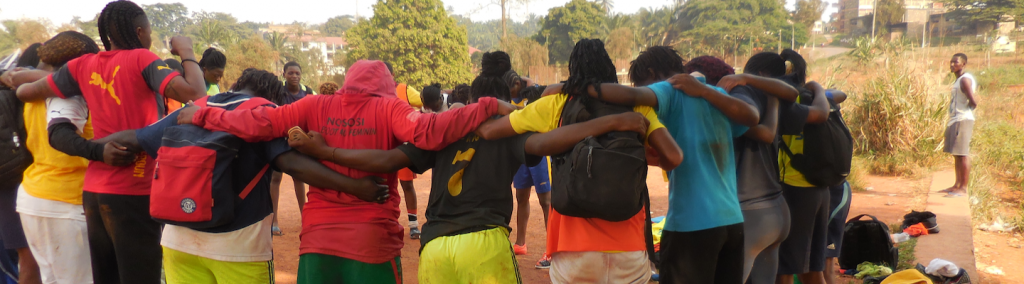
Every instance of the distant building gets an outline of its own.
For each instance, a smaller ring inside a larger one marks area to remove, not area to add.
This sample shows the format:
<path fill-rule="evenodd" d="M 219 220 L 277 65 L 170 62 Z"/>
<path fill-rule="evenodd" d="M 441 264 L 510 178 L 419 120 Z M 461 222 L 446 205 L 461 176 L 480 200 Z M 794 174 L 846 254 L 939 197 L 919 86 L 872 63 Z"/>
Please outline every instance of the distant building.
<path fill-rule="evenodd" d="M 819 34 L 823 33 L 824 27 L 824 22 L 819 20 L 820 21 L 815 21 L 812 28 L 812 33 Z"/>

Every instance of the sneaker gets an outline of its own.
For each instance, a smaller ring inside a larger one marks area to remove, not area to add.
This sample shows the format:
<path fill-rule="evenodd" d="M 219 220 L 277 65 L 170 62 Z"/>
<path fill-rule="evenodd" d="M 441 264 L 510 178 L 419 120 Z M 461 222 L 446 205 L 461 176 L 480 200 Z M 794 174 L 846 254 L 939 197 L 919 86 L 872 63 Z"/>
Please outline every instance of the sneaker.
<path fill-rule="evenodd" d="M 409 233 L 410 231 L 410 239 L 420 239 L 421 231 L 417 228 L 419 227 L 411 227 Z"/>
<path fill-rule="evenodd" d="M 520 246 L 521 245 L 513 244 L 513 250 L 515 255 L 526 255 L 527 253 L 527 247 L 525 244 Z"/>
<path fill-rule="evenodd" d="M 551 265 L 550 260 L 552 259 L 546 253 L 537 263 L 535 267 L 538 269 L 549 269 Z"/>

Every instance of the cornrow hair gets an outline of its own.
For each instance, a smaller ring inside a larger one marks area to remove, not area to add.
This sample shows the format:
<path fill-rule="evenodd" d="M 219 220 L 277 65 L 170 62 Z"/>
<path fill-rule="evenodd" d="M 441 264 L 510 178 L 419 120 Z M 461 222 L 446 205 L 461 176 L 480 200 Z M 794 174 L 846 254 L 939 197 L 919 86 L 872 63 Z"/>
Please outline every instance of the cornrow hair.
<path fill-rule="evenodd" d="M 511 64 L 509 55 L 502 51 L 486 52 L 481 59 L 481 72 L 479 76 L 474 79 L 470 88 L 470 95 L 474 101 L 482 97 L 494 97 L 500 100 L 506 101 L 510 101 L 510 89 L 503 79 L 502 76 L 511 69 Z"/>
<path fill-rule="evenodd" d="M 286 94 L 286 89 L 277 76 L 270 72 L 254 68 L 246 68 L 230 90 L 235 92 L 247 89 L 254 92 L 256 96 L 264 98 L 278 105 L 282 105 Z"/>
<path fill-rule="evenodd" d="M 783 60 L 792 63 L 792 72 L 788 75 L 790 75 L 793 82 L 799 87 L 803 87 L 806 82 L 806 78 L 807 64 L 803 57 L 797 52 L 791 49 L 784 49 L 780 54 Z"/>
<path fill-rule="evenodd" d="M 592 85 L 600 95 L 600 83 L 618 83 L 618 79 L 616 73 L 616 69 L 607 52 L 602 41 L 598 39 L 581 39 L 575 46 L 570 56 L 568 68 L 570 74 L 563 87 L 563 92 L 567 94 L 570 98 L 580 95 L 584 102 L 589 99 L 587 88 Z"/>
<path fill-rule="evenodd" d="M 86 54 L 99 53 L 99 47 L 91 38 L 81 33 L 74 31 L 66 31 L 58 34 L 44 43 L 38 50 L 40 61 L 45 62 L 56 69 L 59 68 L 71 60 Z"/>
<path fill-rule="evenodd" d="M 449 104 L 457 103 L 468 104 L 470 100 L 470 93 L 471 87 L 466 84 L 460 84 L 455 86 L 449 98 Z"/>
<path fill-rule="evenodd" d="M 141 27 L 146 19 L 146 15 L 143 9 L 133 2 L 125 0 L 109 2 L 102 11 L 98 19 L 97 25 L 100 37 L 105 49 L 109 51 L 115 47 L 119 49 L 132 49 L 147 48 L 142 43 L 136 32 L 136 28 Z"/>
<path fill-rule="evenodd" d="M 319 93 L 323 95 L 332 95 L 336 93 L 339 88 L 339 87 L 336 83 L 332 82 L 324 82 L 326 83 L 322 83 L 319 87 Z"/>
<path fill-rule="evenodd" d="M 203 52 L 202 58 L 199 62 L 200 67 L 207 69 L 222 69 L 226 67 L 226 58 L 224 54 L 215 48 L 211 47 Z"/>
<path fill-rule="evenodd" d="M 505 82 L 507 86 L 511 88 L 517 84 L 520 84 L 522 80 L 521 78 L 516 71 L 512 70 L 510 70 L 503 74 L 502 78 Z"/>
<path fill-rule="evenodd" d="M 16 67 L 36 67 L 40 61 L 40 58 L 38 54 L 38 50 L 42 44 L 40 43 L 34 43 L 27 47 L 17 60 Z"/>
<path fill-rule="evenodd" d="M 683 60 L 679 54 L 675 50 L 668 46 L 652 46 L 639 54 L 637 58 L 630 63 L 629 74 L 630 80 L 635 84 L 638 82 L 649 82 L 653 80 L 663 79 L 674 74 L 684 73 L 686 69 L 683 64 Z M 653 75 L 648 70 L 654 71 Z M 658 77 L 656 78 L 651 78 L 652 75 Z"/>
<path fill-rule="evenodd" d="M 761 52 L 750 57 L 744 67 L 744 73 L 753 75 L 773 77 L 773 78 L 785 75 L 786 70 L 785 62 L 779 54 L 768 52 Z"/>
<path fill-rule="evenodd" d="M 725 76 L 735 74 L 735 69 L 724 61 L 716 57 L 710 56 L 700 56 L 691 60 L 685 65 L 687 73 L 698 72 L 704 74 L 707 84 L 717 85 L 719 80 Z"/>

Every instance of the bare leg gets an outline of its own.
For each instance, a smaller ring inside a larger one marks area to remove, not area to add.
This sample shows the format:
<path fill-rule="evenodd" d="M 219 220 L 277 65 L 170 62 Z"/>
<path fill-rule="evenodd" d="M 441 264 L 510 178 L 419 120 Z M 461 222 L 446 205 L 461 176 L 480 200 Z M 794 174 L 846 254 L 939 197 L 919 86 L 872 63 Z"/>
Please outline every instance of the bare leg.
<path fill-rule="evenodd" d="M 516 239 L 515 244 L 520 246 L 525 245 L 527 234 L 528 221 L 530 213 L 530 198 L 532 190 L 532 187 L 528 187 L 524 189 L 516 189 L 517 209 L 517 216 Z M 545 211 L 545 222 L 547 218 L 547 214 Z"/>
<path fill-rule="evenodd" d="M 38 264 L 34 258 L 29 248 L 24 248 L 16 249 L 19 257 L 19 278 L 18 283 L 27 284 L 41 284 L 42 282 Z"/>
<path fill-rule="evenodd" d="M 939 192 L 948 193 L 955 191 L 964 186 L 964 183 L 962 179 L 961 170 L 961 160 L 958 156 L 954 156 L 954 161 L 955 163 L 954 167 L 955 173 L 955 184 L 950 187 L 939 191 Z"/>
<path fill-rule="evenodd" d="M 304 183 L 292 176 L 292 181 L 293 181 L 296 199 L 298 204 L 298 208 L 300 209 L 300 214 L 305 205 L 306 201 L 306 187 Z"/>
<path fill-rule="evenodd" d="M 826 284 L 835 284 L 836 279 L 834 263 L 835 265 L 836 258 L 831 258 L 826 258 L 825 269 L 823 273 Z"/>
<path fill-rule="evenodd" d="M 273 222 L 273 226 L 276 227 L 278 226 L 278 203 L 282 178 L 282 173 L 280 172 L 272 171 L 272 177 L 270 187 L 270 193 L 273 205 L 274 218 Z"/>
<path fill-rule="evenodd" d="M 953 191 L 959 193 L 966 193 L 967 186 L 969 182 L 970 165 L 969 156 L 955 156 L 956 164 L 955 168 L 956 168 L 958 184 L 959 184 L 958 188 Z"/>
<path fill-rule="evenodd" d="M 799 278 L 802 284 L 826 284 L 824 277 L 823 272 L 819 271 L 810 272 L 798 275 Z"/>
<path fill-rule="evenodd" d="M 417 212 L 417 199 L 414 185 L 412 181 L 400 181 L 400 184 L 403 190 L 404 194 L 403 199 L 404 197 L 406 205 L 407 209 L 407 212 Z"/>
<path fill-rule="evenodd" d="M 793 275 L 777 275 L 776 282 L 776 284 L 793 284 Z"/>
<path fill-rule="evenodd" d="M 545 229 L 547 226 L 549 217 L 551 197 L 551 193 L 549 192 L 545 192 L 547 193 L 538 193 L 539 202 L 541 207 L 542 207 L 542 211 L 544 215 L 545 225 Z"/>

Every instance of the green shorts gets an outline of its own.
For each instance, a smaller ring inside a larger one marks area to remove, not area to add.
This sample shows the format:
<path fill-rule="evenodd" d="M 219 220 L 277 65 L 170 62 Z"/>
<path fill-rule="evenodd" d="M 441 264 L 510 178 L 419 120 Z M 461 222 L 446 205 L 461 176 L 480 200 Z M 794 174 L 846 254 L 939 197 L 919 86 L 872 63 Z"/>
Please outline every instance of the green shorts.
<path fill-rule="evenodd" d="M 378 264 L 372 264 L 330 255 L 313 253 L 309 253 L 300 255 L 297 284 L 355 283 L 376 284 L 402 284 L 402 278 L 401 257 L 396 257 L 390 261 Z"/>

